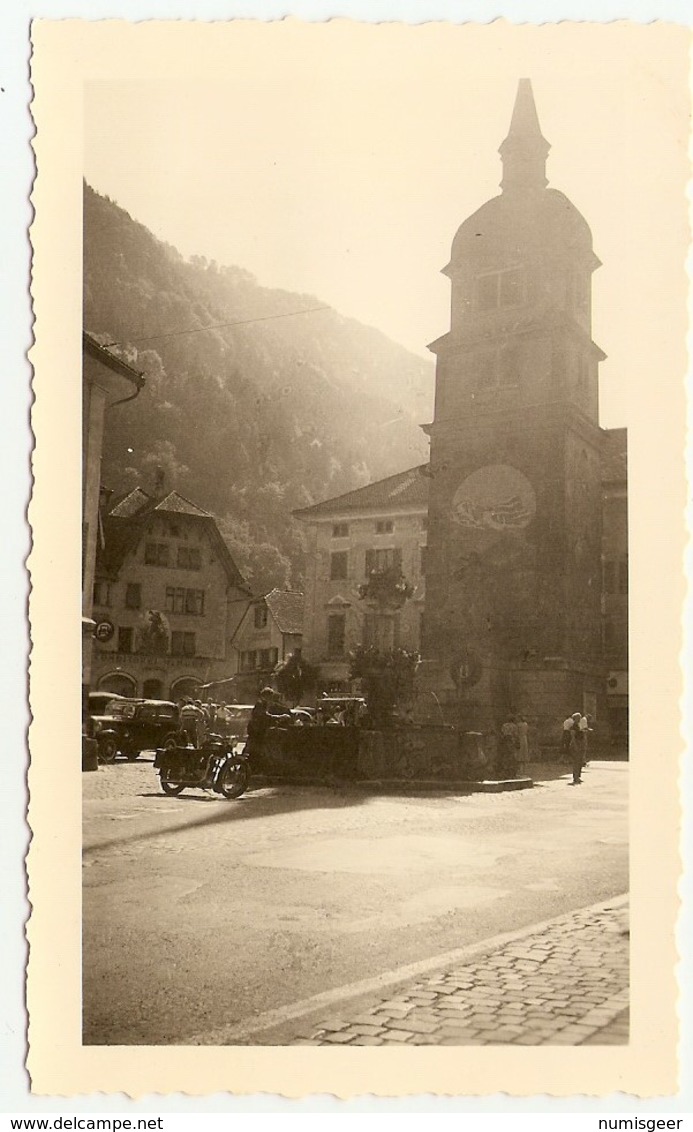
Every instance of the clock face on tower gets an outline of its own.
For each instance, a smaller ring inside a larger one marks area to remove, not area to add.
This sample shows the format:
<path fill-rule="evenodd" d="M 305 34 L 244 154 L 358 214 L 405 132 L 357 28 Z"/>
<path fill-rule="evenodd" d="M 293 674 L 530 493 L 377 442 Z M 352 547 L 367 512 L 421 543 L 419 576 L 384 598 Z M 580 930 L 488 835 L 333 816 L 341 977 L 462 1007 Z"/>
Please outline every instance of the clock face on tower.
<path fill-rule="evenodd" d="M 534 490 L 528 479 L 518 470 L 510 465 L 496 464 L 482 467 L 464 479 L 454 494 L 452 504 L 453 517 L 461 526 L 496 531 L 525 528 L 532 520 L 536 512 L 536 498 Z"/>

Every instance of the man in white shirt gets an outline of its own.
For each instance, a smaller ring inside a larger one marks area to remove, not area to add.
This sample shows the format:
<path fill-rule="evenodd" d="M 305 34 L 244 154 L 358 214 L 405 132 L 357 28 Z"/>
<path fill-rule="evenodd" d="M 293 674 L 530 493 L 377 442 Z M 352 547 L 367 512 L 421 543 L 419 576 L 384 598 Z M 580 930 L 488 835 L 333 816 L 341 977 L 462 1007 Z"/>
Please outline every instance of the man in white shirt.
<path fill-rule="evenodd" d="M 562 744 L 562 750 L 567 753 L 571 748 L 574 738 L 574 725 L 575 721 L 572 715 L 566 718 L 563 723 Z"/>
<path fill-rule="evenodd" d="M 583 767 L 588 765 L 587 753 L 588 747 L 588 735 L 591 730 L 591 716 L 581 715 L 578 724 L 578 731 L 582 745 L 583 761 Z"/>

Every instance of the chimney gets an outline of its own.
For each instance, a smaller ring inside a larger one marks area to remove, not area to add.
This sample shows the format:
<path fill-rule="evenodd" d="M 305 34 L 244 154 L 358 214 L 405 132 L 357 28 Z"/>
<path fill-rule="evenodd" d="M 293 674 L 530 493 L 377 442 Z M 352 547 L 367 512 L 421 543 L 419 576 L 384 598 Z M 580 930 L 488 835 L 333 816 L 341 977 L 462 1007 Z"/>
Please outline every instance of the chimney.
<path fill-rule="evenodd" d="M 166 493 L 165 488 L 165 474 L 164 470 L 161 466 L 157 466 L 154 470 L 154 485 L 153 483 L 155 499 L 160 499 L 164 497 Z"/>

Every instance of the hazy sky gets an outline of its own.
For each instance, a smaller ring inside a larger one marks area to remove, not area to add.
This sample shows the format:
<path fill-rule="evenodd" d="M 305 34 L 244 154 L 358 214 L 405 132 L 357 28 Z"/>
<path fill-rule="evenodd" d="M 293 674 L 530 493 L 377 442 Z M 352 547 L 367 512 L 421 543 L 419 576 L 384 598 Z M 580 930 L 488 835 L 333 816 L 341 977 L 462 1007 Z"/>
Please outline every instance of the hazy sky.
<path fill-rule="evenodd" d="M 498 190 L 502 167 L 496 150 L 507 133 L 518 77 L 531 77 L 542 130 L 552 147 L 547 168 L 550 184 L 565 191 L 589 222 L 602 266 L 594 276 L 594 338 L 609 356 L 602 368 L 602 424 L 627 424 L 628 393 L 641 381 L 682 381 L 681 343 L 668 340 L 673 286 L 681 299 L 686 243 L 682 235 L 687 136 L 686 30 L 665 25 L 452 26 L 400 27 L 336 23 L 303 25 L 292 23 L 209 25 L 202 35 L 160 34 L 151 24 L 125 28 L 90 60 L 84 103 L 84 170 L 86 179 L 186 256 L 198 254 L 251 270 L 261 284 L 306 293 L 378 328 L 419 354 L 449 326 L 449 281 L 441 275 L 458 224 Z"/>

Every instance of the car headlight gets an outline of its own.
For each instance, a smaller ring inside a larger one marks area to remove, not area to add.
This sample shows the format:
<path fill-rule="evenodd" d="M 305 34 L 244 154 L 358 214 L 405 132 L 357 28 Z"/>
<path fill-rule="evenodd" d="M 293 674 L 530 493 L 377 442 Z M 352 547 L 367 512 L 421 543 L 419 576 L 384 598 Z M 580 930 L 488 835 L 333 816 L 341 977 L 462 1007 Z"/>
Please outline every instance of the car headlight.
<path fill-rule="evenodd" d="M 95 721 L 93 724 L 93 733 L 96 734 L 102 730 L 102 726 L 103 726 L 101 722 Z"/>

